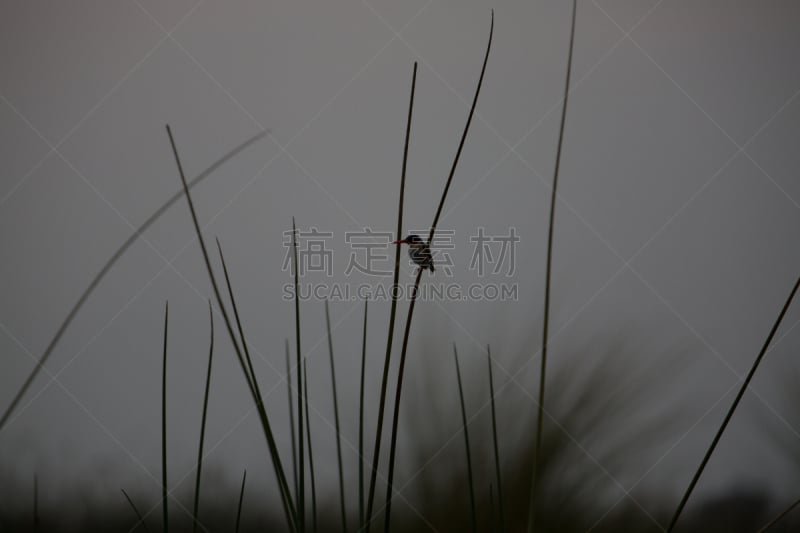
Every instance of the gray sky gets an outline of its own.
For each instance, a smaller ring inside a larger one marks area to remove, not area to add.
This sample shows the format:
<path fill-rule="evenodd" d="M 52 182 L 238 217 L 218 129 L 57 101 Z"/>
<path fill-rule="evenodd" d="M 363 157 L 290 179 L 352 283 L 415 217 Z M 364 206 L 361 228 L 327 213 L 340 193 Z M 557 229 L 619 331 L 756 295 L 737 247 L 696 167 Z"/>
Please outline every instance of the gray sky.
<path fill-rule="evenodd" d="M 387 284 L 387 279 L 344 275 L 349 252 L 345 231 L 394 231 L 412 62 L 419 61 L 404 226 L 423 231 L 430 224 L 465 120 L 486 42 L 490 7 L 495 10 L 495 40 L 478 109 L 439 227 L 454 231 L 453 282 L 515 282 L 520 298 L 512 302 L 423 301 L 412 329 L 409 391 L 438 375 L 443 402 L 454 398 L 450 343 L 457 340 L 466 371 L 484 372 L 484 345 L 493 344 L 506 413 L 530 407 L 537 388 L 542 305 L 549 198 L 565 70 L 569 16 L 568 2 L 409 1 L 305 2 L 126 1 L 61 3 L 6 0 L 0 7 L 0 239 L 4 255 L 0 267 L 0 405 L 6 405 L 72 305 L 109 255 L 180 186 L 163 124 L 171 123 L 187 174 L 192 178 L 233 147 L 265 128 L 272 132 L 199 185 L 194 195 L 206 234 L 223 242 L 259 375 L 279 425 L 285 411 L 283 341 L 294 334 L 293 304 L 280 299 L 290 275 L 283 270 L 283 234 L 296 216 L 299 228 L 333 232 L 333 282 Z M 659 401 L 685 407 L 670 436 L 654 453 L 614 475 L 623 485 L 670 493 L 683 489 L 728 404 L 738 375 L 745 374 L 800 270 L 800 150 L 799 4 L 787 1 L 580 0 L 555 235 L 552 332 L 554 369 L 580 367 L 588 345 L 631 335 L 634 369 L 688 352 Z M 160 356 L 164 300 L 171 301 L 169 439 L 174 481 L 190 470 L 195 457 L 207 344 L 207 280 L 185 203 L 180 201 L 136 243 L 95 292 L 56 350 L 43 373 L 23 400 L 16 419 L 0 434 L 0 479 L 28 480 L 38 471 L 53 498 L 77 482 L 92 485 L 101 494 L 127 484 L 156 494 L 159 471 Z M 800 419 L 786 385 L 800 342 L 800 306 L 793 306 L 699 489 L 707 491 L 745 480 L 789 498 L 800 486 L 780 473 L 789 463 L 772 441 L 755 435 L 764 424 L 775 425 L 784 439 L 800 439 Z M 264 487 L 273 485 L 262 436 L 218 316 L 219 348 L 214 369 L 207 445 L 225 480 L 234 483 L 245 466 Z M 332 416 L 322 301 L 302 303 L 304 355 L 309 356 L 316 441 L 323 484 L 334 484 Z M 355 444 L 362 303 L 331 303 L 345 437 Z M 514 227 L 520 238 L 513 277 L 479 276 L 468 267 L 478 226 L 497 236 Z M 367 395 L 377 397 L 389 304 L 371 305 Z M 475 412 L 486 400 L 476 395 L 467 404 Z M 345 446 L 347 463 L 355 465 L 355 454 Z"/>

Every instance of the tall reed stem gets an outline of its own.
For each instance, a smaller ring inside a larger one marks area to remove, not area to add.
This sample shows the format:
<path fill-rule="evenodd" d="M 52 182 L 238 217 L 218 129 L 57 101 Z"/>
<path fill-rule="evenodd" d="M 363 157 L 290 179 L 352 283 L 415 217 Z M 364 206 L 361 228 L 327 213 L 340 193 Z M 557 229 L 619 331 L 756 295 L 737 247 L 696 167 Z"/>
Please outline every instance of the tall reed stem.
<path fill-rule="evenodd" d="M 504 507 L 502 486 L 501 471 L 497 431 L 494 385 L 493 378 L 492 360 L 490 346 L 487 346 L 487 351 L 488 369 L 490 389 L 492 424 L 493 446 L 494 451 L 495 469 L 497 489 L 498 506 L 500 529 L 501 533 L 505 532 L 504 515 Z"/>
<path fill-rule="evenodd" d="M 337 457 L 339 479 L 340 507 L 343 533 L 347 533 L 347 523 L 343 469 L 341 443 L 341 431 L 339 415 L 337 390 L 331 326 L 328 301 L 326 299 L 325 304 L 325 313 L 329 352 L 330 358 L 334 413 L 335 421 Z"/>
<path fill-rule="evenodd" d="M 308 384 L 307 359 L 303 358 L 303 373 L 305 385 L 304 391 L 305 399 L 306 431 L 308 446 L 309 472 L 310 476 L 311 492 L 312 520 L 312 524 L 313 532 L 316 533 L 318 525 L 315 474 L 313 458 L 312 444 L 310 422 L 308 394 Z"/>
<path fill-rule="evenodd" d="M 546 267 L 544 314 L 543 327 L 537 421 L 529 507 L 528 526 L 529 533 L 534 532 L 535 512 L 535 504 L 537 488 L 537 479 L 540 457 L 545 396 L 547 350 L 548 346 L 551 278 L 555 211 L 557 196 L 557 190 L 566 119 L 572 66 L 576 16 L 576 0 L 573 0 L 569 46 L 562 112 L 559 131 L 550 206 Z"/>
<path fill-rule="evenodd" d="M 456 371 L 462 419 L 462 425 L 465 442 L 467 468 L 470 500 L 470 506 L 472 526 L 473 533 L 477 533 L 477 517 L 475 499 L 474 483 L 472 467 L 470 445 L 469 440 L 468 427 L 462 381 L 456 346 L 454 342 L 453 346 Z"/>
<path fill-rule="evenodd" d="M 163 521 L 163 530 L 168 533 L 169 529 L 168 511 L 167 452 L 166 415 L 167 357 L 168 323 L 169 310 L 167 301 L 165 308 L 164 331 L 163 341 L 162 376 L 162 462 L 162 499 Z"/>
<path fill-rule="evenodd" d="M 364 313 L 362 343 L 362 352 L 360 382 L 359 413 L 359 424 L 358 479 L 359 501 L 359 530 L 363 527 L 365 518 L 364 483 L 364 404 L 365 378 L 366 356 L 367 327 L 368 309 L 368 300 L 364 301 Z"/>
<path fill-rule="evenodd" d="M 405 328 L 396 389 L 390 446 L 390 452 L 385 511 L 385 531 L 389 532 L 391 515 L 391 502 L 393 495 L 393 479 L 401 395 L 407 348 L 410 328 L 423 269 L 421 267 L 418 271 L 411 297 Z M 485 55 L 473 100 L 463 132 L 432 224 L 427 244 L 430 246 L 451 184 L 470 128 L 485 74 L 492 42 L 494 25 L 494 13 L 492 9 L 489 36 Z M 368 519 L 367 528 L 369 528 L 370 515 L 368 509 Z"/>
<path fill-rule="evenodd" d="M 692 492 L 704 470 L 730 420 L 767 350 L 770 343 L 785 315 L 800 285 L 800 278 L 798 278 L 783 307 L 772 327 L 762 347 L 745 379 L 723 421 L 684 494 L 669 524 L 667 531 L 671 532 L 674 528 Z"/>
<path fill-rule="evenodd" d="M 211 377 L 214 343 L 214 325 L 211 301 L 209 300 L 210 342 L 208 364 L 205 386 L 204 398 L 201 422 L 201 429 L 198 455 L 193 512 L 193 532 L 196 533 L 199 522 L 199 513 L 200 487 L 203 458 L 203 450 L 207 416 L 207 412 Z"/>
<path fill-rule="evenodd" d="M 399 287 L 399 280 L 401 247 L 398 243 L 396 248 L 391 306 L 386 348 L 378 407 L 378 413 L 367 501 L 366 512 L 362 517 L 360 531 L 370 530 L 382 439 L 382 435 L 392 347 Z M 405 185 L 415 91 L 417 70 L 417 62 L 414 62 L 403 155 L 396 236 L 397 240 L 402 238 L 402 228 Z"/>

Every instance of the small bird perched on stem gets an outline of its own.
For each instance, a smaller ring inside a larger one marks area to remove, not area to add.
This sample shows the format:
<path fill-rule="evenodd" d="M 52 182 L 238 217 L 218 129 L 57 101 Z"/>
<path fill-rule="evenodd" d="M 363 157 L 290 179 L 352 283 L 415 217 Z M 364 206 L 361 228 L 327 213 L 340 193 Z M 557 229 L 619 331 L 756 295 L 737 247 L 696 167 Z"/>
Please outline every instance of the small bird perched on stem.
<path fill-rule="evenodd" d="M 409 244 L 409 255 L 414 263 L 424 270 L 428 267 L 433 274 L 434 268 L 430 246 L 421 239 L 418 235 L 411 234 L 404 239 L 394 241 L 392 244 Z"/>

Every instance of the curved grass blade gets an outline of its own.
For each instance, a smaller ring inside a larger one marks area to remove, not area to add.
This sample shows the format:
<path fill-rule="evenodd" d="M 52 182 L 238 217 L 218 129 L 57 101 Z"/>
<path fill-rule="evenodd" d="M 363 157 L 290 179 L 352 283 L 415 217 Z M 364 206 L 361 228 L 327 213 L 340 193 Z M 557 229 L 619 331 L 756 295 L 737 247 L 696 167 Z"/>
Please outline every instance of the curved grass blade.
<path fill-rule="evenodd" d="M 130 497 L 124 489 L 120 489 L 127 500 L 129 504 L 138 518 L 138 522 L 134 526 L 131 531 L 135 530 L 140 524 L 143 527 L 146 533 L 149 533 L 149 529 L 148 529 L 144 518 L 139 511 Z"/>
<path fill-rule="evenodd" d="M 205 385 L 203 408 L 201 422 L 201 428 L 198 455 L 197 470 L 193 510 L 193 532 L 196 533 L 199 522 L 199 499 L 201 477 L 203 458 L 203 452 L 207 413 L 211 376 L 214 346 L 214 325 L 211 301 L 209 299 L 210 342 L 207 373 Z"/>
<path fill-rule="evenodd" d="M 572 65 L 576 16 L 576 0 L 573 0 L 566 78 L 564 88 L 564 103 L 562 110 L 551 194 L 548 235 L 543 328 L 537 420 L 528 519 L 528 532 L 532 533 L 534 529 L 535 513 L 535 504 L 537 485 L 537 472 L 539 464 L 542 435 L 542 427 L 544 411 L 546 368 L 549 327 L 550 292 L 555 209 L 557 196 L 557 190 L 568 102 Z"/>
<path fill-rule="evenodd" d="M 246 481 L 247 471 L 245 470 L 243 474 L 243 477 L 240 492 L 239 500 L 237 510 L 237 514 L 235 528 L 235 533 L 239 532 L 241 516 Z"/>
<path fill-rule="evenodd" d="M 308 443 L 309 475 L 310 473 L 311 491 L 312 521 L 313 532 L 316 533 L 317 529 L 317 515 L 316 492 L 315 475 L 314 468 L 312 447 L 308 396 L 308 376 L 306 363 L 306 359 L 303 359 L 303 370 L 305 385 L 304 391 L 305 399 L 306 432 Z"/>
<path fill-rule="evenodd" d="M 466 413 L 462 382 L 456 346 L 454 342 L 453 348 L 457 377 L 462 420 L 462 426 L 464 435 L 465 443 L 467 466 L 470 501 L 470 505 L 472 524 L 472 529 L 473 533 L 477 533 L 477 518 L 473 475 L 471 459 L 471 455 L 468 431 L 468 423 Z"/>
<path fill-rule="evenodd" d="M 694 488 L 697 483 L 740 401 L 767 350 L 772 339 L 784 317 L 800 285 L 800 278 L 798 278 L 783 307 L 779 315 L 773 325 L 763 345 L 723 421 L 684 494 L 671 520 L 667 531 L 671 532 L 675 526 Z"/>
<path fill-rule="evenodd" d="M 166 378 L 167 364 L 168 318 L 169 314 L 167 301 L 165 308 L 164 330 L 163 351 L 162 378 L 162 499 L 163 521 L 163 531 L 168 533 L 169 529 L 168 511 L 167 470 L 167 447 L 166 424 L 166 388 L 167 382 Z"/>
<path fill-rule="evenodd" d="M 325 300 L 325 312 L 328 342 L 329 352 L 330 358 L 334 413 L 336 434 L 337 453 L 339 480 L 341 517 L 342 521 L 342 529 L 343 533 L 347 533 L 347 523 L 344 484 L 341 444 L 341 433 L 338 404 L 335 368 L 329 310 L 328 300 Z"/>
<path fill-rule="evenodd" d="M 292 235 L 294 288 L 296 345 L 297 349 L 296 353 L 297 379 L 297 400 L 298 408 L 302 403 L 303 398 L 302 377 L 300 373 L 301 361 L 301 331 L 300 327 L 299 288 L 299 267 L 297 251 L 297 234 L 294 216 L 292 219 Z M 298 452 L 299 466 L 298 471 L 299 485 L 297 503 L 297 519 L 300 531 L 305 531 L 305 488 L 304 484 L 305 480 L 303 418 L 302 410 L 298 409 Z"/>
<path fill-rule="evenodd" d="M 297 456 L 297 447 L 295 427 L 294 416 L 293 399 L 291 387 L 291 375 L 290 352 L 288 339 L 285 339 L 285 355 L 286 373 L 287 391 L 289 410 L 290 432 L 292 455 L 293 474 L 295 491 L 295 499 L 297 502 L 299 498 L 298 493 L 299 488 L 298 483 Z M 297 409 L 303 409 L 299 405 Z"/>
<path fill-rule="evenodd" d="M 492 360 L 490 348 L 491 347 L 487 346 L 487 353 L 489 376 L 491 408 L 493 442 L 497 490 L 497 494 L 500 531 L 501 533 L 505 531 L 503 503 L 503 498 L 501 474 L 496 418 L 495 397 L 493 379 Z M 492 519 L 492 525 L 495 523 Z"/>
<path fill-rule="evenodd" d="M 271 458 L 278 482 L 279 490 L 284 511 L 290 531 L 297 531 L 296 516 L 295 510 L 282 465 L 266 411 L 257 388 L 257 383 L 255 375 L 251 376 L 247 368 L 242 351 L 239 345 L 212 269 L 208 252 L 199 224 L 195 209 L 170 127 L 166 125 L 167 131 L 186 199 L 189 206 L 193 223 L 211 285 L 224 320 L 227 330 L 259 415 L 262 428 L 265 434 Z"/>
<path fill-rule="evenodd" d="M 385 532 L 389 531 L 391 512 L 391 501 L 393 494 L 393 480 L 394 466 L 401 394 L 408 341 L 419 285 L 423 269 L 418 269 L 413 292 L 412 290 L 410 305 L 405 327 L 397 381 L 390 447 L 390 452 L 385 513 Z M 428 245 L 430 245 L 454 175 L 473 117 L 484 78 L 492 43 L 494 24 L 494 13 L 492 9 L 489 37 L 486 50 L 479 78 L 473 100 L 451 169 L 437 209 L 428 239 Z M 368 519 L 367 528 L 369 528 L 370 518 L 368 509 Z"/>
<path fill-rule="evenodd" d="M 365 300 L 364 313 L 364 320 L 362 342 L 362 351 L 360 381 L 359 414 L 359 447 L 358 454 L 359 458 L 358 467 L 359 514 L 359 530 L 363 527 L 365 517 L 364 512 L 364 448 L 364 400 L 365 378 L 366 354 L 367 327 L 368 309 L 368 300 Z"/>
<path fill-rule="evenodd" d="M 418 268 L 413 291 L 411 295 L 409 310 L 405 326 L 397 382 L 394 407 L 392 431 L 390 443 L 389 465 L 387 481 L 388 485 L 386 495 L 384 521 L 384 531 L 388 533 L 390 527 L 391 509 L 391 505 L 393 494 L 393 479 L 396 450 L 396 439 L 399 417 L 400 394 L 401 394 L 404 372 L 406 358 L 405 357 L 410 330 L 411 321 L 416 302 L 416 298 L 423 270 L 422 268 Z M 367 526 L 369 529 L 369 521 Z"/>
<path fill-rule="evenodd" d="M 365 528 L 369 531 L 372 514 L 380 453 L 387 390 L 397 304 L 397 298 L 399 291 L 399 280 L 401 247 L 399 243 L 396 248 L 391 308 L 387 338 L 387 345 L 383 369 L 380 394 L 378 404 L 378 415 L 369 484 L 366 513 L 362 518 L 361 531 Z M 414 61 L 406 131 L 402 165 L 397 228 L 396 233 L 397 239 L 402 238 L 402 228 L 404 196 L 412 117 L 413 111 L 417 70 L 418 64 Z"/>
<path fill-rule="evenodd" d="M 116 263 L 142 234 L 172 206 L 184 195 L 183 191 L 179 191 L 168 200 L 139 226 L 136 230 L 115 252 L 103 266 L 85 289 L 71 309 L 49 343 L 36 365 L 16 394 L 0 419 L 0 431 L 5 426 L 14 410 L 29 387 L 80 310 L 102 280 Z M 216 161 L 188 183 L 188 188 L 191 189 L 203 181 L 212 173 L 225 163 L 265 136 L 269 133 L 265 131 L 254 136 L 234 148 Z"/>

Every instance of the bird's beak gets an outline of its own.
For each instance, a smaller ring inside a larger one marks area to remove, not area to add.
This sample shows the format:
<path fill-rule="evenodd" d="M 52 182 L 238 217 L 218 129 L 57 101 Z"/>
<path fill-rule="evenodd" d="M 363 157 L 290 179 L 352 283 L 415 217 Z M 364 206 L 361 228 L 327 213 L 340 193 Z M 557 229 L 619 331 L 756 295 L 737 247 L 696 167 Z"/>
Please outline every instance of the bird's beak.
<path fill-rule="evenodd" d="M 397 240 L 392 242 L 392 244 L 407 244 L 407 240 L 403 239 L 399 240 Z"/>

